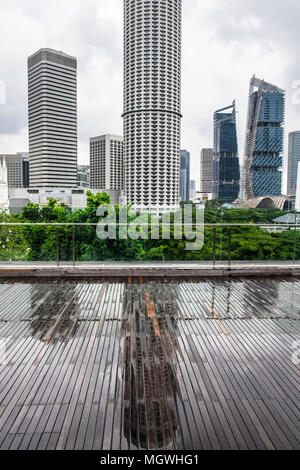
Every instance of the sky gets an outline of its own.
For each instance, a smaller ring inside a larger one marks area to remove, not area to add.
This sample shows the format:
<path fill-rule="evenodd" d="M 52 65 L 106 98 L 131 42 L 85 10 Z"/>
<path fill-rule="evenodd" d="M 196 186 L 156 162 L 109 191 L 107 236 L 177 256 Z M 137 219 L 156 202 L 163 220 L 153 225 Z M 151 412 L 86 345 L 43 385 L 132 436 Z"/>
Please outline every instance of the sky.
<path fill-rule="evenodd" d="M 191 151 L 191 179 L 199 180 L 200 169 L 199 164 L 201 147 L 212 147 L 213 135 L 213 112 L 230 104 L 236 99 L 240 158 L 243 158 L 249 84 L 250 78 L 255 75 L 286 90 L 285 160 L 287 156 L 287 140 L 288 132 L 300 129 L 300 63 L 299 59 L 300 37 L 300 0 L 183 0 L 182 91 L 182 139 L 181 148 Z M 6 104 L 0 104 L 0 153 L 14 153 L 28 150 L 27 105 L 27 57 L 43 47 L 49 47 L 76 56 L 78 60 L 78 160 L 80 164 L 89 163 L 89 137 L 109 133 L 122 135 L 123 75 L 123 0 L 27 0 L 0 0 L 0 100 L 5 85 Z"/>

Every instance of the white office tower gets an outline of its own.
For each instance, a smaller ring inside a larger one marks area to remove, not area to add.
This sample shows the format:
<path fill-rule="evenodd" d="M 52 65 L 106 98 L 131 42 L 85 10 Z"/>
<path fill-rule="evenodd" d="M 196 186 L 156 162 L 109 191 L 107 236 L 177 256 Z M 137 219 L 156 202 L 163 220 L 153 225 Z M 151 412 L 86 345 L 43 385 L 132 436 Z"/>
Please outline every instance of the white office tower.
<path fill-rule="evenodd" d="M 77 59 L 68 55 L 49 49 L 42 49 L 28 58 L 28 94 L 29 116 L 29 175 L 31 187 L 77 187 Z"/>
<path fill-rule="evenodd" d="M 297 185 L 296 190 L 296 202 L 295 206 L 296 210 L 300 212 L 300 161 L 298 164 Z"/>
<path fill-rule="evenodd" d="M 4 210 L 8 209 L 9 205 L 8 184 L 8 175 L 5 156 L 0 163 L 0 210 Z"/>
<path fill-rule="evenodd" d="M 143 211 L 160 212 L 176 210 L 179 206 L 180 144 L 181 120 L 181 33 L 182 0 L 124 0 L 124 143 L 125 187 L 128 203 L 132 203 L 134 208 Z"/>
<path fill-rule="evenodd" d="M 201 150 L 200 163 L 200 193 L 213 193 L 213 149 L 209 148 L 205 148 Z"/>
<path fill-rule="evenodd" d="M 287 180 L 288 180 L 287 193 L 288 196 L 295 196 L 296 192 L 297 179 L 298 169 L 298 165 L 300 161 L 300 131 L 297 131 L 289 133 L 288 157 Z"/>
<path fill-rule="evenodd" d="M 104 136 L 95 137 L 90 139 L 90 185 L 92 189 L 123 190 L 124 184 L 123 137 L 114 135 L 102 135 Z"/>

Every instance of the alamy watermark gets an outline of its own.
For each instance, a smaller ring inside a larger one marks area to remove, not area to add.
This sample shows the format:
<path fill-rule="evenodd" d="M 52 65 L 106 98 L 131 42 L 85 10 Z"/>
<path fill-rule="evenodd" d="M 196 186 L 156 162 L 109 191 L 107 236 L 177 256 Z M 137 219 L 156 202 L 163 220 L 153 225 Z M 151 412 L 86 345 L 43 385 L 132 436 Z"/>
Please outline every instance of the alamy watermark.
<path fill-rule="evenodd" d="M 6 365 L 7 357 L 7 339 L 1 339 L 0 337 L 0 366 L 2 365 Z"/>
<path fill-rule="evenodd" d="M 295 80 L 292 84 L 292 89 L 294 90 L 292 94 L 292 103 L 296 105 L 299 105 L 300 103 L 300 80 Z"/>
<path fill-rule="evenodd" d="M 6 86 L 4 81 L 0 80 L 0 105 L 2 105 L 6 104 Z"/>
<path fill-rule="evenodd" d="M 101 240 L 125 240 L 129 239 L 134 240 L 172 240 L 185 240 L 185 250 L 190 251 L 202 250 L 204 243 L 204 208 L 195 208 L 191 204 L 187 204 L 179 211 L 173 214 L 167 213 L 159 215 L 144 213 L 141 214 L 130 210 L 129 213 L 126 207 L 121 207 L 117 213 L 114 207 L 110 205 L 103 205 L 97 208 L 97 216 L 102 219 L 97 226 L 97 237 Z"/>
<path fill-rule="evenodd" d="M 300 364 L 300 340 L 296 340 L 292 345 L 292 349 L 293 347 L 294 353 L 292 355 L 292 361 L 294 365 L 299 366 Z"/>

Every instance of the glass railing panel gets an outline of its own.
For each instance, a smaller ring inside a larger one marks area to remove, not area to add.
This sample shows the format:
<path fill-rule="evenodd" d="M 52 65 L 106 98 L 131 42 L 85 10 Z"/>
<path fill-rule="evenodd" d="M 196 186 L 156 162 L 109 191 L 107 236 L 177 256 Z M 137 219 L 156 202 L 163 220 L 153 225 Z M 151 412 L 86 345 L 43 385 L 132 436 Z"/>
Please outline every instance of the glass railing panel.
<path fill-rule="evenodd" d="M 23 227 L 20 226 L 2 225 L 0 227 L 0 263 L 2 264 L 21 263 L 27 261 L 29 252 L 29 249 Z"/>
<path fill-rule="evenodd" d="M 297 225 L 296 226 L 294 229 L 294 260 L 295 264 L 300 264 L 300 211 L 295 211 L 295 220 Z"/>
<path fill-rule="evenodd" d="M 281 225 L 267 224 L 262 225 L 248 224 L 234 224 L 200 225 L 203 232 L 202 237 L 198 239 L 191 236 L 191 232 L 195 232 L 196 226 L 192 224 L 181 238 L 178 233 L 182 228 L 171 227 L 171 236 L 166 238 L 166 232 L 162 227 L 143 229 L 149 236 L 138 237 L 139 229 L 135 234 L 131 231 L 116 226 L 99 231 L 99 225 L 86 223 L 63 224 L 35 224 L 0 224 L 0 264 L 27 264 L 72 265 L 86 263 L 151 263 L 162 264 L 173 263 L 215 266 L 266 264 L 295 264 L 300 263 L 300 225 L 290 224 Z M 107 237 L 108 230 L 113 230 Z"/>

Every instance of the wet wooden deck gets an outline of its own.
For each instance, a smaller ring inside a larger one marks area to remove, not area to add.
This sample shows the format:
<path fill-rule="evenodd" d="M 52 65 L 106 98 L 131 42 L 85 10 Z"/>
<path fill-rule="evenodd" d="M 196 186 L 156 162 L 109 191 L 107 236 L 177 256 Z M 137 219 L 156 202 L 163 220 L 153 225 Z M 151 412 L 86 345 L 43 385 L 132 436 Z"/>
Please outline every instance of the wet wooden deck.
<path fill-rule="evenodd" d="M 127 282 L 116 279 L 85 280 L 78 282 L 13 282 L 3 280 L 0 285 L 0 449 L 295 449 L 299 449 L 300 424 L 299 399 L 300 369 L 293 363 L 294 343 L 300 340 L 300 280 L 288 278 L 248 278 L 231 280 L 195 279 L 167 282 L 129 278 Z"/>

